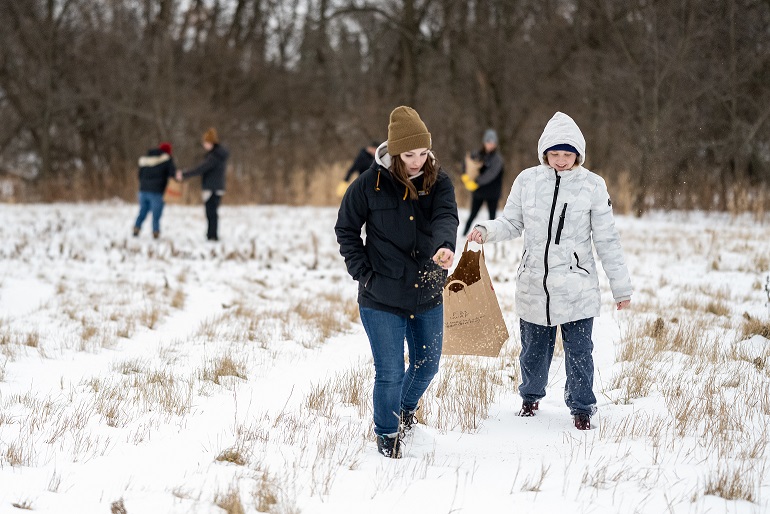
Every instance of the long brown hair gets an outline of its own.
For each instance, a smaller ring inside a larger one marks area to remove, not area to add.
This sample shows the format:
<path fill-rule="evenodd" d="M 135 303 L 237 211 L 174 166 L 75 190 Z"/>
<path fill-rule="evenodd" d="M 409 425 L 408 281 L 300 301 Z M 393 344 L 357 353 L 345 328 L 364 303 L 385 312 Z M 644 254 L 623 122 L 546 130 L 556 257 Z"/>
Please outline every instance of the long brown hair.
<path fill-rule="evenodd" d="M 394 178 L 400 183 L 405 186 L 409 194 L 410 200 L 416 200 L 419 196 L 416 188 L 412 180 L 410 180 L 405 163 L 398 155 L 392 157 L 391 172 Z M 422 168 L 424 174 L 423 183 L 423 188 L 426 193 L 429 193 L 432 186 L 436 183 L 440 166 L 432 151 L 429 151 L 428 156 Z"/>

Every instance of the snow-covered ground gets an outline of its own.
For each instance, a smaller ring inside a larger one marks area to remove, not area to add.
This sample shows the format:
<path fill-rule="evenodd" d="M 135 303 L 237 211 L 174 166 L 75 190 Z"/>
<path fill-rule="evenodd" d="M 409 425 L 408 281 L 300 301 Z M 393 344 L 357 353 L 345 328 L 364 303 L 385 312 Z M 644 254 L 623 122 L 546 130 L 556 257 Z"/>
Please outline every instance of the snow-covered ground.
<path fill-rule="evenodd" d="M 541 512 L 723 512 L 770 512 L 770 349 L 767 280 L 770 263 L 770 223 L 703 213 L 654 214 L 641 218 L 616 218 L 636 290 L 631 310 L 616 312 L 604 277 L 604 310 L 595 323 L 596 390 L 600 409 L 592 431 L 576 431 L 563 401 L 563 353 L 556 351 L 547 396 L 535 418 L 518 418 L 518 322 L 514 310 L 514 280 L 522 241 L 488 246 L 487 263 L 512 336 L 498 358 L 444 357 L 440 374 L 424 397 L 423 418 L 400 460 L 386 460 L 377 453 L 371 433 L 372 366 L 368 342 L 357 318 L 356 285 L 347 275 L 333 235 L 336 208 L 221 207 L 221 243 L 206 242 L 203 206 L 167 206 L 160 241 L 150 238 L 149 219 L 140 238 L 129 237 L 136 206 L 107 202 L 93 205 L 0 205 L 0 499 L 0 512 L 155 513 L 273 512 L 278 513 L 402 512 L 439 513 Z"/>

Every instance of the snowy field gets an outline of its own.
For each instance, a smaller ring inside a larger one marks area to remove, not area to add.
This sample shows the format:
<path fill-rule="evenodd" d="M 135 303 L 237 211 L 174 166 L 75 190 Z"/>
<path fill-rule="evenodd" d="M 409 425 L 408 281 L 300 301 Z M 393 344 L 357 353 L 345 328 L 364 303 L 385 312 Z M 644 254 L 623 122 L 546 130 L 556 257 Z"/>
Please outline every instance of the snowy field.
<path fill-rule="evenodd" d="M 770 316 L 766 284 L 770 262 L 770 222 L 703 214 L 653 214 L 641 219 L 617 217 L 635 292 L 630 310 L 615 312 L 605 277 L 602 281 L 604 308 L 595 325 L 596 389 L 600 411 L 590 432 L 576 431 L 563 400 L 563 353 L 557 350 L 547 396 L 535 418 L 518 418 L 518 322 L 514 310 L 514 278 L 521 250 L 520 240 L 487 247 L 488 265 L 512 336 L 498 358 L 443 358 L 441 372 L 425 395 L 421 419 L 401 461 L 379 456 L 371 432 L 372 366 L 368 342 L 358 319 L 355 284 L 347 275 L 333 235 L 336 208 L 221 207 L 221 242 L 206 243 L 203 206 L 167 206 L 160 241 L 151 239 L 148 219 L 140 238 L 129 237 L 137 207 L 116 202 L 90 205 L 0 205 L 0 502 L 0 512 L 79 513 L 421 513 L 573 512 L 590 513 L 761 513 L 770 511 Z"/>

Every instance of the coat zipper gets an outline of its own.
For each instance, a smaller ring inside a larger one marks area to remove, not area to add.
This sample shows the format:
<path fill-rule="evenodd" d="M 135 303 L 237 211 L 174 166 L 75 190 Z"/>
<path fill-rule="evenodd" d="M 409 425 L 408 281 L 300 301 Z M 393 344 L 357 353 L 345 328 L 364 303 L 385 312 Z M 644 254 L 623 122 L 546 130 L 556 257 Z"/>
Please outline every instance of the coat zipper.
<path fill-rule="evenodd" d="M 564 203 L 562 211 L 559 218 L 559 223 L 556 234 L 555 241 L 555 245 L 559 245 L 560 241 L 560 237 L 564 226 L 565 216 L 568 203 Z"/>
<path fill-rule="evenodd" d="M 573 252 L 574 255 L 576 259 L 576 267 L 582 270 L 588 274 L 590 275 L 590 272 L 586 269 L 581 266 L 580 266 L 578 254 L 575 252 Z"/>
<path fill-rule="evenodd" d="M 560 182 L 560 177 L 554 169 L 556 176 L 556 181 L 552 205 L 549 218 L 547 242 L 546 243 L 544 257 L 544 271 L 543 286 L 546 296 L 546 316 L 547 326 L 551 326 L 550 315 L 550 294 L 547 287 L 548 269 L 548 255 L 551 238 L 552 227 L 557 201 Z"/>

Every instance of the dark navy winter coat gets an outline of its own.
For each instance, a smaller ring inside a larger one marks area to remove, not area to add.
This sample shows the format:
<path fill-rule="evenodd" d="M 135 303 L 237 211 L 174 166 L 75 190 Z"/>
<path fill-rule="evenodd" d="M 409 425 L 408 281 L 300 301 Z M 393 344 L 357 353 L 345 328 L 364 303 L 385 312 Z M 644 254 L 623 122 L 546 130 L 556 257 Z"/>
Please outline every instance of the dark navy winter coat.
<path fill-rule="evenodd" d="M 418 200 L 405 199 L 405 186 L 394 180 L 389 171 L 378 158 L 369 169 L 357 178 L 347 189 L 339 210 L 335 231 L 349 274 L 359 282 L 359 306 L 382 310 L 405 316 L 420 313 L 442 304 L 442 294 L 447 272 L 433 262 L 432 257 L 441 247 L 454 251 L 459 223 L 454 188 L 448 175 L 443 171 L 439 172 L 438 179 L 430 191 L 423 191 L 423 176 L 416 177 L 413 182 L 419 192 Z M 366 242 L 360 236 L 365 224 Z M 382 159 L 389 163 L 389 156 L 386 152 Z"/>
<path fill-rule="evenodd" d="M 225 179 L 226 163 L 229 156 L 228 150 L 217 143 L 211 150 L 206 153 L 204 160 L 199 166 L 183 173 L 185 178 L 201 175 L 202 179 L 201 186 L 202 190 L 211 191 L 225 191 Z"/>
<path fill-rule="evenodd" d="M 148 150 L 146 155 L 139 158 L 138 165 L 139 189 L 143 192 L 163 193 L 165 191 L 169 178 L 174 176 L 176 172 L 176 168 L 173 160 L 171 156 L 157 148 Z"/>

